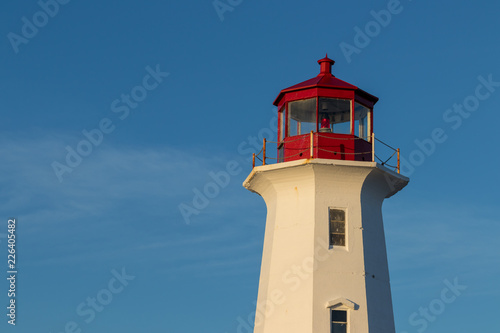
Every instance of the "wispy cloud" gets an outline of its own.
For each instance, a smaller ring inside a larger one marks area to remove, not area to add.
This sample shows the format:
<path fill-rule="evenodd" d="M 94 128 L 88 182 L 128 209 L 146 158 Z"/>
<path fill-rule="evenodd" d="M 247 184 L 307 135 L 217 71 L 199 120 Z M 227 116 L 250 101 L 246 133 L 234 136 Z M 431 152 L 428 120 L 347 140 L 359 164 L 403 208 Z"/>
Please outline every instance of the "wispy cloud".
<path fill-rule="evenodd" d="M 222 167 L 233 156 L 215 155 L 193 149 L 189 151 L 182 151 L 166 146 L 157 148 L 103 145 L 87 159 L 61 184 L 54 175 L 50 163 L 59 157 L 65 143 L 76 139 L 69 136 L 42 135 L 37 138 L 11 139 L 4 137 L 0 139 L 0 183 L 3 188 L 0 204 L 2 215 L 18 217 L 22 224 L 22 239 L 26 240 L 24 264 L 39 267 L 55 267 L 59 266 L 122 262 L 133 263 L 162 263 L 166 274 L 181 274 L 196 271 L 207 275 L 220 274 L 240 274 L 248 269 L 248 261 L 257 265 L 260 261 L 261 239 L 244 238 L 244 231 L 251 223 L 247 217 L 239 218 L 237 227 L 231 219 L 223 218 L 224 214 L 233 216 L 241 207 L 232 207 L 228 202 L 234 188 L 226 188 L 227 193 L 214 200 L 213 209 L 205 213 L 194 228 L 186 226 L 178 213 L 177 204 L 181 196 L 190 197 L 193 187 L 206 181 L 209 171 Z M 241 189 L 240 195 L 248 195 L 241 187 L 239 180 L 235 178 L 231 185 Z"/>
<path fill-rule="evenodd" d="M 168 199 L 191 191 L 189 183 L 197 178 L 202 179 L 211 163 L 210 157 L 177 150 L 167 147 L 155 149 L 132 147 L 117 147 L 105 146 L 95 153 L 62 184 L 58 182 L 52 171 L 50 162 L 60 154 L 65 138 L 47 137 L 40 139 L 29 139 L 17 141 L 0 139 L 0 157 L 3 161 L 0 165 L 0 183 L 3 188 L 0 210 L 13 212 L 33 220 L 35 214 L 47 214 L 51 211 L 54 215 L 49 221 L 57 221 L 80 213 L 86 215 L 97 215 L 119 203 L 128 200 L 139 200 L 145 204 L 150 200 Z"/>

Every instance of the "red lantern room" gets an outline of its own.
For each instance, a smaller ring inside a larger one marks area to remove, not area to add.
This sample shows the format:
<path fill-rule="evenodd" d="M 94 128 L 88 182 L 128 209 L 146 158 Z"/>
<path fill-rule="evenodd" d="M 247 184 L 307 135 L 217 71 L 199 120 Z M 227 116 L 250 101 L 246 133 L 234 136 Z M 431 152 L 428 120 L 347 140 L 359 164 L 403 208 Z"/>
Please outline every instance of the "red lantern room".
<path fill-rule="evenodd" d="M 320 65 L 320 72 L 316 77 L 282 90 L 273 104 L 278 107 L 278 161 L 283 162 L 307 158 L 317 158 L 368 161 L 373 161 L 373 107 L 378 100 L 378 98 L 354 86 L 335 77 L 331 71 L 334 61 L 326 57 L 317 61 Z"/>

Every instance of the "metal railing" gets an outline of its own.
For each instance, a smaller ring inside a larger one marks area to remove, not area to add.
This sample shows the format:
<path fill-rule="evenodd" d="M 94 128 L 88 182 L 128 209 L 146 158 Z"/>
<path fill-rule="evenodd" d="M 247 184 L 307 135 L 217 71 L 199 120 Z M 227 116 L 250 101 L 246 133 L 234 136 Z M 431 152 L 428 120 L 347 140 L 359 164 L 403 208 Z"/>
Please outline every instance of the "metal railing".
<path fill-rule="evenodd" d="M 322 151 L 336 154 L 349 155 L 371 154 L 371 162 L 379 160 L 381 165 L 387 166 L 395 169 L 393 170 L 400 174 L 400 148 L 395 148 L 375 137 L 374 133 L 372 133 L 370 142 L 371 144 L 371 152 L 349 152 L 325 149 L 318 146 L 317 148 Z M 256 159 L 261 160 L 262 165 L 266 165 L 267 160 L 272 159 L 279 163 L 279 157 L 271 157 L 266 155 L 267 144 L 272 143 L 277 145 L 278 149 L 284 145 L 284 141 L 277 142 L 269 141 L 264 138 L 262 149 L 257 153 L 253 153 L 252 166 L 255 167 Z M 304 156 L 308 151 L 309 153 L 307 158 L 314 158 L 314 132 L 310 131 L 310 140 L 309 147 L 295 154 L 286 156 L 287 159 L 299 156 Z M 375 144 L 376 140 L 394 152 L 387 159 L 383 160 L 375 154 Z M 357 137 L 351 138 L 344 138 L 334 137 L 336 138 L 327 137 L 334 140 L 365 140 L 362 138 Z M 397 158 L 397 164 L 395 165 L 388 164 L 395 155 Z M 304 139 L 302 137 L 294 140 L 286 141 L 286 144 Z M 321 138 L 321 132 L 316 134 Z"/>

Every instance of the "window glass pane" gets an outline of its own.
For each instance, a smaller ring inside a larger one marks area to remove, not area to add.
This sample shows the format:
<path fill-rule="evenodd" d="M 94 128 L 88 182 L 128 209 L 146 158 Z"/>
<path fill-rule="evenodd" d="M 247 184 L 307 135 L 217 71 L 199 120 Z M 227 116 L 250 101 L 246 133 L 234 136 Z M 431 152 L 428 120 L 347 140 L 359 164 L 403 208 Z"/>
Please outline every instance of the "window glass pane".
<path fill-rule="evenodd" d="M 346 323 L 347 321 L 347 313 L 346 311 L 336 310 L 332 310 L 332 321 L 335 322 L 341 322 Z"/>
<path fill-rule="evenodd" d="M 279 122 L 279 133 L 278 142 L 282 142 L 284 140 L 285 136 L 285 127 L 284 125 L 286 121 L 285 119 L 286 115 L 286 111 L 285 105 L 279 110 L 278 114 Z M 284 145 L 278 143 L 278 163 L 283 162 L 284 162 Z"/>
<path fill-rule="evenodd" d="M 284 125 L 285 119 L 284 121 L 285 111 L 284 113 L 285 107 L 283 106 L 279 111 L 278 115 L 279 121 L 279 130 L 280 134 L 278 140 L 278 141 L 282 141 L 284 137 Z"/>
<path fill-rule="evenodd" d="M 346 333 L 347 331 L 347 325 L 344 323 L 332 323 L 332 333 Z"/>
<path fill-rule="evenodd" d="M 345 221 L 345 212 L 344 210 L 336 209 L 330 209 L 330 221 Z"/>
<path fill-rule="evenodd" d="M 345 223 L 343 222 L 331 222 L 330 227 L 331 234 L 332 233 L 339 234 L 344 234 L 345 232 Z"/>
<path fill-rule="evenodd" d="M 330 132 L 344 134 L 350 134 L 351 132 L 350 120 L 351 116 L 351 101 L 349 100 L 328 98 L 319 98 L 319 110 L 320 132 Z"/>
<path fill-rule="evenodd" d="M 368 128 L 367 124 L 368 120 L 368 114 L 370 111 L 370 109 L 358 103 L 355 103 L 355 135 L 366 140 L 368 137 Z"/>
<path fill-rule="evenodd" d="M 331 234 L 330 240 L 330 244 L 332 245 L 339 246 L 345 246 L 345 235 L 343 234 Z"/>
<path fill-rule="evenodd" d="M 309 133 L 311 131 L 316 131 L 316 98 L 290 102 L 288 103 L 289 121 L 290 126 L 289 131 L 290 136 Z"/>
<path fill-rule="evenodd" d="M 289 125 L 289 136 L 293 136 L 298 135 L 300 131 L 299 130 L 299 124 L 297 121 L 297 120 L 290 118 Z"/>

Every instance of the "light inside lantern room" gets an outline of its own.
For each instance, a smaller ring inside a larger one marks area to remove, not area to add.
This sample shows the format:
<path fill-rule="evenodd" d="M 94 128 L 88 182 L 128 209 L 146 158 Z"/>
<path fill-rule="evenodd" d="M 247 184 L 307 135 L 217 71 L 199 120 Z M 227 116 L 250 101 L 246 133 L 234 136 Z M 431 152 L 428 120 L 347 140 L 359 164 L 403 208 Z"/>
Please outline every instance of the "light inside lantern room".
<path fill-rule="evenodd" d="M 319 97 L 319 106 L 320 112 L 326 116 L 330 120 L 331 127 L 329 132 L 343 134 L 350 134 L 350 110 L 351 100 L 328 98 L 323 98 Z M 324 129 L 320 132 L 326 132 Z"/>
<path fill-rule="evenodd" d="M 321 132 L 331 132 L 329 116 L 325 113 L 321 113 L 320 131 Z"/>

